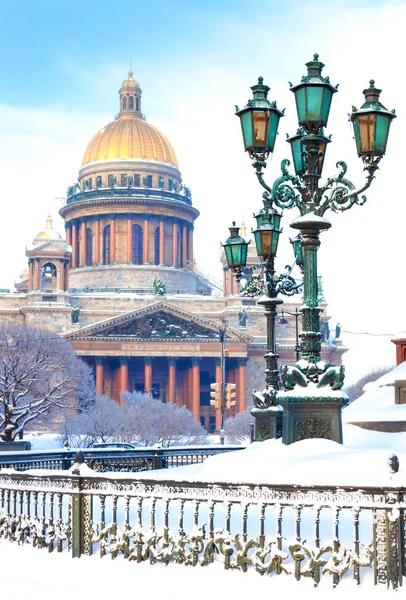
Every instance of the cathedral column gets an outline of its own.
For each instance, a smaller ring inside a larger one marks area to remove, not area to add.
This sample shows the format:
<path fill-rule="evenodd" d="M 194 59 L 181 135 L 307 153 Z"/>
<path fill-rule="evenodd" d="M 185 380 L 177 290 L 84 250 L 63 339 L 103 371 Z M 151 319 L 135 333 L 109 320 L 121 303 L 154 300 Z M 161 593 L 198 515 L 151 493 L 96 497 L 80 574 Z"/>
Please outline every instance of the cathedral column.
<path fill-rule="evenodd" d="M 200 364 L 200 358 L 194 356 L 192 359 L 192 414 L 195 419 L 200 423 Z"/>
<path fill-rule="evenodd" d="M 165 230 L 164 223 L 163 219 L 160 219 L 159 226 L 159 264 L 164 266 L 165 262 Z"/>
<path fill-rule="evenodd" d="M 239 358 L 238 361 L 239 368 L 238 370 L 237 393 L 238 393 L 237 412 L 242 412 L 246 410 L 246 370 L 247 358 Z"/>
<path fill-rule="evenodd" d="M 86 265 L 86 221 L 84 220 L 83 219 L 80 225 L 80 239 L 79 250 L 80 256 L 79 260 L 80 260 L 79 266 L 83 266 Z"/>
<path fill-rule="evenodd" d="M 96 357 L 95 379 L 96 381 L 96 395 L 100 397 L 103 393 L 104 375 L 104 371 L 103 358 L 101 357 Z"/>
<path fill-rule="evenodd" d="M 152 365 L 153 357 L 144 357 L 144 387 L 145 393 L 151 393 L 152 391 Z"/>
<path fill-rule="evenodd" d="M 227 295 L 227 269 L 223 269 L 223 296 L 226 297 Z"/>
<path fill-rule="evenodd" d="M 62 258 L 60 261 L 59 286 L 59 290 L 61 291 L 65 291 L 65 262 Z"/>
<path fill-rule="evenodd" d="M 74 222 L 72 222 L 72 267 L 75 268 L 78 266 L 77 247 L 77 224 Z"/>
<path fill-rule="evenodd" d="M 176 400 L 176 358 L 169 358 L 168 361 L 168 403 L 174 404 Z"/>
<path fill-rule="evenodd" d="M 96 218 L 95 222 L 94 237 L 95 242 L 94 247 L 94 260 L 96 265 L 98 265 L 101 263 L 100 252 L 100 219 Z"/>
<path fill-rule="evenodd" d="M 120 406 L 124 406 L 124 401 L 121 396 L 121 393 L 128 391 L 129 384 L 128 371 L 128 361 L 127 357 L 120 357 L 119 380 L 119 400 Z"/>
<path fill-rule="evenodd" d="M 110 264 L 112 264 L 116 263 L 116 220 L 113 216 L 110 221 Z"/>
<path fill-rule="evenodd" d="M 181 266 L 182 268 L 186 267 L 187 259 L 187 229 L 186 225 L 182 225 L 182 253 L 181 262 L 182 262 Z"/>
<path fill-rule="evenodd" d="M 132 234 L 132 218 L 129 216 L 127 219 L 127 263 L 132 263 L 132 247 L 133 243 Z"/>
<path fill-rule="evenodd" d="M 223 375 L 221 365 L 221 359 L 219 358 L 215 358 L 215 382 L 219 384 L 221 389 L 221 384 L 223 379 Z M 221 417 L 222 413 L 221 408 L 219 408 L 215 410 L 215 429 L 220 431 L 221 427 Z"/>
<path fill-rule="evenodd" d="M 233 274 L 231 269 L 229 269 L 228 272 L 228 295 L 233 295 Z"/>
<path fill-rule="evenodd" d="M 173 267 L 177 267 L 177 257 L 178 235 L 178 231 L 177 222 L 173 220 L 172 229 L 172 265 Z"/>
<path fill-rule="evenodd" d="M 148 218 L 144 220 L 143 242 L 143 260 L 144 264 L 149 264 L 149 223 Z"/>
<path fill-rule="evenodd" d="M 68 259 L 66 260 L 65 261 L 65 274 L 64 289 L 65 291 L 69 291 L 69 259 Z"/>
<path fill-rule="evenodd" d="M 33 262 L 30 258 L 29 262 L 29 266 L 28 283 L 28 291 L 32 291 L 33 287 Z"/>
<path fill-rule="evenodd" d="M 36 259 L 35 262 L 35 290 L 39 290 L 40 288 L 40 263 L 39 259 Z"/>
<path fill-rule="evenodd" d="M 73 245 L 72 244 L 72 232 L 70 224 L 67 224 L 66 227 L 66 244 L 69 246 Z M 71 258 L 70 259 L 71 261 Z"/>
<path fill-rule="evenodd" d="M 193 226 L 189 224 L 188 229 L 188 259 L 193 265 L 194 260 L 193 259 Z"/>

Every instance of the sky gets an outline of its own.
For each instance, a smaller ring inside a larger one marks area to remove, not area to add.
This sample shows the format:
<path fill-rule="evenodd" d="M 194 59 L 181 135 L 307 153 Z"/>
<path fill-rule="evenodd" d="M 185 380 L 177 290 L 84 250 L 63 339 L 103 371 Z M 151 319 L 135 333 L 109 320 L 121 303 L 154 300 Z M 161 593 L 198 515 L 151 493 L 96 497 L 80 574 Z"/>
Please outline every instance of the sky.
<path fill-rule="evenodd" d="M 220 242 L 226 239 L 232 220 L 253 226 L 252 213 L 261 207 L 262 190 L 257 182 L 248 156 L 244 153 L 235 105 L 243 106 L 251 95 L 250 88 L 262 74 L 280 108 L 287 108 L 281 121 L 276 146 L 265 173 L 269 184 L 279 176 L 281 159 L 291 156 L 285 137 L 296 132 L 297 121 L 293 95 L 289 91 L 289 81 L 296 83 L 306 71 L 305 64 L 317 51 L 333 84 L 341 83 L 334 97 L 326 134 L 333 133 L 324 168 L 325 176 L 334 176 L 338 159 L 348 162 L 348 177 L 360 188 L 365 178 L 347 118 L 352 105 L 362 105 L 362 92 L 372 77 L 383 91 L 380 99 L 388 109 L 396 108 L 398 117 L 392 124 L 387 152 L 364 206 L 331 217 L 332 229 L 322 235 L 319 262 L 332 330 L 340 321 L 344 343 L 351 348 L 345 359 L 350 380 L 373 364 L 394 363 L 395 351 L 390 335 L 406 329 L 402 300 L 405 292 L 403 237 L 406 209 L 402 181 L 405 126 L 401 100 L 405 95 L 405 81 L 398 67 L 403 66 L 406 1 L 394 0 L 343 0 L 339 3 L 260 0 L 163 1 L 148 3 L 135 0 L 65 2 L 20 0 L 1 1 L 3 29 L 0 44 L 0 153 L 2 216 L 0 220 L 0 287 L 11 288 L 26 265 L 25 248 L 43 227 L 49 209 L 57 229 L 63 233 L 63 224 L 58 214 L 67 187 L 75 181 L 87 142 L 118 113 L 118 90 L 130 65 L 143 90 L 143 108 L 148 120 L 167 135 L 175 149 L 185 184 L 192 189 L 194 206 L 201 212 L 195 227 L 195 257 L 200 267 L 220 277 Z M 285 212 L 277 262 L 280 272 L 291 259 L 289 239 L 295 232 L 288 226 L 298 212 L 292 210 Z"/>

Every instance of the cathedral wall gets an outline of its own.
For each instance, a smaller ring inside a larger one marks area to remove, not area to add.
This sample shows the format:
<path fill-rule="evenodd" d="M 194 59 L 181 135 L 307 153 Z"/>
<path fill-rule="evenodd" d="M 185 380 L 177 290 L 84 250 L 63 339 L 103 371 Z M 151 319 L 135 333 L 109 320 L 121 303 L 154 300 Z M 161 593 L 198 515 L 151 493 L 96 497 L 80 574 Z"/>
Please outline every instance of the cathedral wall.
<path fill-rule="evenodd" d="M 167 287 L 169 291 L 184 293 L 194 293 L 197 288 L 197 277 L 188 271 L 173 268 L 151 265 L 104 265 L 102 266 L 83 267 L 75 269 L 71 269 L 69 273 L 69 285 L 72 290 L 82 290 L 89 289 L 102 290 L 108 288 L 135 288 L 148 290 L 152 291 L 154 279 L 161 279 Z"/>

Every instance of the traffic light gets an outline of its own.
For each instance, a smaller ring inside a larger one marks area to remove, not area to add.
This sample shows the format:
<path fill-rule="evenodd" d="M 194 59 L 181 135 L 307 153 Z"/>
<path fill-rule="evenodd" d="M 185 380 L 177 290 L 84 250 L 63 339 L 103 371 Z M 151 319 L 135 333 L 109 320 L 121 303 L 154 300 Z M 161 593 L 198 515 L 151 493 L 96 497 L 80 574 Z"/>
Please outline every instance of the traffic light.
<path fill-rule="evenodd" d="M 236 396 L 235 387 L 236 389 L 236 384 L 232 383 L 227 383 L 226 388 L 226 408 L 229 408 L 228 409 L 236 404 L 236 400 L 234 399 Z"/>
<path fill-rule="evenodd" d="M 220 383 L 212 383 L 210 386 L 212 391 L 210 393 L 211 398 L 210 403 L 210 405 L 215 407 L 215 409 L 221 409 L 222 399 L 222 384 Z"/>

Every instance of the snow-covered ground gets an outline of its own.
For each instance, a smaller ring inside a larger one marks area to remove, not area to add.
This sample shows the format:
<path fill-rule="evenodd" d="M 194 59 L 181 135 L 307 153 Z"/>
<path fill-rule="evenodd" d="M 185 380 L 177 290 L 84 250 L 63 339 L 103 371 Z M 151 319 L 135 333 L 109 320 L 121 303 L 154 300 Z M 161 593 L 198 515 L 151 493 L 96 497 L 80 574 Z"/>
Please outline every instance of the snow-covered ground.
<path fill-rule="evenodd" d="M 30 547 L 20 547 L 0 540 L 0 587 L 1 597 L 16 600 L 81 600 L 109 598 L 164 600 L 206 600 L 210 598 L 223 599 L 266 598 L 281 597 L 291 600 L 295 598 L 332 600 L 341 599 L 368 600 L 390 598 L 403 598 L 404 590 L 398 592 L 371 585 L 358 586 L 351 580 L 342 582 L 333 590 L 330 578 L 320 583 L 318 588 L 314 588 L 311 580 L 304 578 L 298 583 L 293 577 L 281 575 L 269 577 L 250 572 L 225 571 L 223 566 L 218 563 L 205 567 L 195 567 L 171 564 L 167 567 L 161 564 L 150 565 L 146 563 L 129 562 L 119 558 L 112 560 L 107 557 L 101 559 L 95 556 L 72 559 L 66 554 L 49 553 Z"/>
<path fill-rule="evenodd" d="M 190 598 L 197 600 L 211 596 L 244 598 L 254 596 L 268 597 L 274 594 L 283 594 L 288 598 L 299 596 L 303 598 L 382 598 L 385 594 L 402 596 L 403 592 L 386 591 L 373 585 L 371 571 L 363 581 L 363 586 L 357 586 L 350 578 L 341 582 L 336 589 L 332 589 L 332 578 L 327 576 L 315 590 L 311 580 L 303 578 L 299 583 L 291 576 L 262 576 L 253 571 L 245 573 L 226 570 L 219 562 L 204 568 L 172 564 L 166 567 L 161 564 L 152 565 L 126 561 L 120 557 L 113 561 L 107 556 L 101 559 L 96 556 L 71 559 L 68 553 L 56 554 L 29 547 L 22 547 L 0 540 L 0 588 L 2 595 L 20 600 L 42 598 L 74 599 L 147 596 L 153 600 L 160 598 L 180 600 Z M 143 477 L 198 481 L 226 481 L 237 483 L 320 485 L 391 486 L 406 485 L 406 432 L 396 434 L 367 431 L 352 425 L 344 425 L 344 445 L 326 440 L 306 440 L 286 447 L 278 440 L 252 444 L 244 451 L 211 457 L 201 464 L 161 471 L 143 472 Z M 400 469 L 396 475 L 388 469 L 388 458 L 393 452 L 399 457 Z M 85 466 L 83 475 L 91 471 Z"/>

